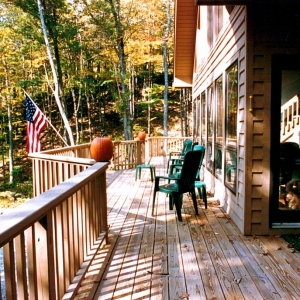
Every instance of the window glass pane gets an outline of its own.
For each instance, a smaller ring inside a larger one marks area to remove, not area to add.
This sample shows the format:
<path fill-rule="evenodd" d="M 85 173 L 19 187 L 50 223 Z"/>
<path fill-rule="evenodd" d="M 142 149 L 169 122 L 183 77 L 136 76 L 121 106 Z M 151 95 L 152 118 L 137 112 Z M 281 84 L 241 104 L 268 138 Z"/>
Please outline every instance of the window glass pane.
<path fill-rule="evenodd" d="M 227 104 L 227 116 L 226 120 L 227 126 L 227 143 L 233 144 L 236 145 L 237 133 L 237 117 L 238 95 L 238 75 L 237 64 L 235 64 L 227 73 L 227 98 L 226 96 Z"/>
<path fill-rule="evenodd" d="M 212 87 L 209 87 L 208 90 L 208 94 L 207 111 L 207 133 L 209 141 L 212 142 L 213 132 L 213 91 Z"/>
<path fill-rule="evenodd" d="M 196 107 L 197 111 L 196 126 L 196 141 L 198 141 L 198 139 L 200 136 L 200 130 L 201 126 L 200 122 L 201 118 L 200 115 L 201 109 L 200 100 L 200 96 L 198 96 L 197 99 L 197 103 Z"/>
<path fill-rule="evenodd" d="M 219 79 L 217 79 L 215 88 L 216 92 L 216 139 L 215 148 L 214 171 L 215 175 L 217 178 L 221 178 L 222 172 L 222 156 L 223 134 L 223 110 L 224 112 L 223 103 L 223 81 L 221 76 Z"/>
<path fill-rule="evenodd" d="M 193 104 L 193 139 L 196 140 L 197 140 L 198 130 L 198 110 L 197 105 L 198 99 L 194 99 Z"/>
<path fill-rule="evenodd" d="M 213 88 L 209 86 L 207 93 L 207 146 L 206 157 L 207 169 L 210 171 L 214 170 L 213 169 L 213 162 L 212 152 L 213 132 L 213 111 L 214 107 L 213 102 Z"/>
<path fill-rule="evenodd" d="M 225 163 L 225 185 L 231 190 L 235 193 L 236 192 L 237 176 L 237 122 L 238 100 L 238 64 L 236 63 L 227 71 L 226 76 L 226 140 Z"/>
<path fill-rule="evenodd" d="M 300 120 L 299 116 L 300 108 L 300 96 L 299 92 L 300 90 L 299 86 L 300 82 L 300 70 L 282 70 L 281 75 L 281 106 L 280 110 L 281 118 L 280 137 L 280 144 L 279 177 L 279 197 L 278 206 L 279 210 L 289 210 L 300 209 L 300 149 L 299 145 L 300 131 Z"/>
<path fill-rule="evenodd" d="M 206 139 L 206 101 L 205 92 L 201 94 L 201 144 L 204 145 L 205 145 Z"/>
<path fill-rule="evenodd" d="M 236 175 L 237 167 L 236 169 L 237 163 L 236 150 L 228 150 L 227 148 L 225 155 L 225 163 L 226 167 L 225 172 L 225 183 L 234 193 L 236 190 Z"/>
<path fill-rule="evenodd" d="M 216 119 L 216 141 L 217 143 L 222 145 L 223 143 L 222 135 L 223 133 L 223 110 L 224 112 L 223 103 L 223 84 L 222 77 L 220 77 L 216 82 L 216 102 L 217 100 L 216 107 L 217 114 Z"/>

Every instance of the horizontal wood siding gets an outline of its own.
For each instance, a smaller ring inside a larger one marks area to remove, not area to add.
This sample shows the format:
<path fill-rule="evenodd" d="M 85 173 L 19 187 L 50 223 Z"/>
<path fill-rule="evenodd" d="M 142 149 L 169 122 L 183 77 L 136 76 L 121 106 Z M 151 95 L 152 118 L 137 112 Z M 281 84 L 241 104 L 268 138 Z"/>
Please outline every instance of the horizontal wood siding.
<path fill-rule="evenodd" d="M 245 218 L 246 234 L 278 234 L 277 230 L 271 230 L 269 222 L 270 188 L 271 178 L 270 168 L 271 164 L 270 158 L 271 150 L 271 100 L 271 60 L 273 54 L 300 54 L 300 37 L 298 31 L 298 18 L 294 13 L 300 10 L 300 5 L 278 5 L 256 4 L 248 7 L 248 62 L 249 66 L 248 71 L 248 95 L 253 97 L 252 103 L 253 109 L 252 114 L 250 114 L 247 122 L 248 156 L 249 161 L 248 165 L 247 182 L 252 182 L 252 184 L 246 188 L 246 192 L 251 198 L 246 200 L 249 204 L 245 212 Z"/>
<path fill-rule="evenodd" d="M 194 83 L 193 98 L 195 99 L 201 93 L 222 74 L 223 74 L 230 65 L 237 60 L 238 61 L 239 81 L 238 125 L 238 142 L 237 146 L 238 158 L 238 179 L 236 196 L 225 187 L 223 182 L 212 178 L 209 172 L 205 175 L 205 180 L 208 180 L 208 186 L 212 189 L 216 197 L 220 200 L 221 204 L 242 232 L 244 229 L 244 211 L 245 193 L 244 189 L 245 177 L 245 144 L 246 96 L 246 21 L 245 17 L 246 11 L 245 7 L 237 7 L 230 17 L 229 21 L 221 31 L 215 45 L 211 50 L 205 63 L 201 66 L 197 72 Z M 198 47 L 201 47 L 201 41 L 199 41 Z"/>

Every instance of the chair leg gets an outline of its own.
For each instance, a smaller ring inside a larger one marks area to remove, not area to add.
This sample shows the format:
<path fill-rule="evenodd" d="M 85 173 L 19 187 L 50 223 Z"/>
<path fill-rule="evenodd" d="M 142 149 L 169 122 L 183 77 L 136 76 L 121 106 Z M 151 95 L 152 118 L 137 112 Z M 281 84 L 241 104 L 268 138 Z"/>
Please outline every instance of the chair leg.
<path fill-rule="evenodd" d="M 182 217 L 181 212 L 182 200 L 181 202 L 180 197 L 183 195 L 178 196 L 180 195 L 174 197 L 174 202 L 178 218 L 178 221 L 182 222 Z"/>
<path fill-rule="evenodd" d="M 152 211 L 152 216 L 154 216 L 155 201 L 156 195 L 156 190 L 154 190 L 153 196 Z"/>
<path fill-rule="evenodd" d="M 173 210 L 173 204 L 174 206 L 173 197 L 170 193 L 169 198 L 169 210 Z"/>
<path fill-rule="evenodd" d="M 201 188 L 197 188 L 199 197 L 201 198 L 199 199 L 203 199 L 202 190 Z"/>
<path fill-rule="evenodd" d="M 193 202 L 196 215 L 198 215 L 198 208 L 197 204 L 195 191 L 191 191 L 192 197 Z"/>
<path fill-rule="evenodd" d="M 203 200 L 205 204 L 205 209 L 207 209 L 207 197 L 206 188 L 204 185 L 202 188 Z"/>
<path fill-rule="evenodd" d="M 203 185 L 199 188 L 197 188 L 199 196 L 203 201 L 205 205 L 205 209 L 207 209 L 207 198 L 206 189 L 205 185 Z"/>
<path fill-rule="evenodd" d="M 154 179 L 153 172 L 153 168 L 151 165 L 150 170 L 151 176 L 151 180 L 153 183 L 153 177 Z"/>

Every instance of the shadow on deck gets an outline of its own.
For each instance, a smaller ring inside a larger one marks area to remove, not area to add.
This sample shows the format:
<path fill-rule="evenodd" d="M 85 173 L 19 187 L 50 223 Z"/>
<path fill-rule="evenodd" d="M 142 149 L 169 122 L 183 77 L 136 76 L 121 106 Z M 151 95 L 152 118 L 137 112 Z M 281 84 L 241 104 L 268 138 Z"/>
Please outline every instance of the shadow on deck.
<path fill-rule="evenodd" d="M 109 227 L 109 244 L 105 245 L 96 255 L 76 299 L 210 299 L 300 299 L 300 255 L 287 247 L 287 243 L 281 238 L 276 236 L 243 236 L 215 199 L 209 198 L 207 211 L 204 207 L 204 203 L 198 197 L 199 215 L 196 217 L 190 195 L 185 195 L 182 213 L 183 223 L 177 221 L 175 210 L 170 211 L 168 207 L 168 199 L 164 193 L 158 193 L 154 217 L 151 217 L 153 184 L 148 169 L 142 170 L 141 180 L 135 181 L 135 169 L 108 173 L 107 180 L 108 221 Z M 156 165 L 156 174 L 164 175 L 167 162 L 161 157 L 152 159 L 151 163 Z"/>

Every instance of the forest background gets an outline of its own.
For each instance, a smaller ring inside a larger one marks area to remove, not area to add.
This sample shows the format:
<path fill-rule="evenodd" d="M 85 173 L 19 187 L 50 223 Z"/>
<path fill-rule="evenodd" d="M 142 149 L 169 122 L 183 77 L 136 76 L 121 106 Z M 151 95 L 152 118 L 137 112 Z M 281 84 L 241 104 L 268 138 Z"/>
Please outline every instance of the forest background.
<path fill-rule="evenodd" d="M 42 132 L 41 141 L 43 149 L 52 149 L 70 144 L 59 107 L 61 104 L 71 130 L 75 145 L 91 142 L 94 137 L 106 134 L 114 140 L 134 139 L 141 130 L 147 131 L 148 136 L 169 135 L 189 136 L 190 91 L 172 89 L 173 65 L 173 9 L 170 0 L 150 0 L 146 2 L 139 0 L 43 0 L 2 0 L 0 6 L 0 121 L 1 125 L 0 136 L 1 169 L 0 174 L 2 197 L 9 198 L 11 202 L 31 196 L 32 188 L 31 161 L 27 158 L 26 147 L 26 119 L 24 90 L 28 93 L 54 127 L 49 126 Z M 57 76 L 51 72 L 51 66 L 40 19 L 38 2 L 42 3 L 45 25 Z M 56 101 L 54 93 L 57 86 L 60 104 Z M 59 132 L 64 141 L 56 134 L 55 129 Z"/>

